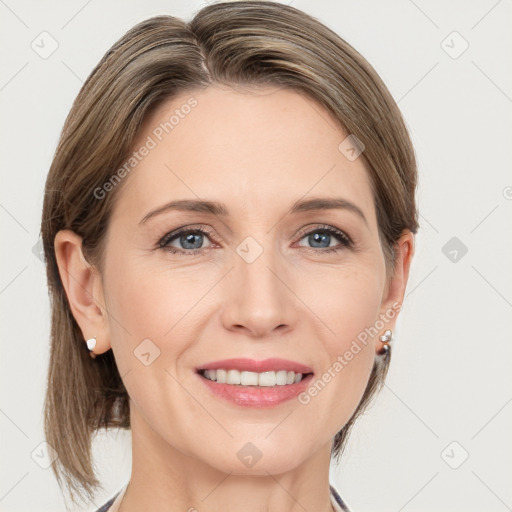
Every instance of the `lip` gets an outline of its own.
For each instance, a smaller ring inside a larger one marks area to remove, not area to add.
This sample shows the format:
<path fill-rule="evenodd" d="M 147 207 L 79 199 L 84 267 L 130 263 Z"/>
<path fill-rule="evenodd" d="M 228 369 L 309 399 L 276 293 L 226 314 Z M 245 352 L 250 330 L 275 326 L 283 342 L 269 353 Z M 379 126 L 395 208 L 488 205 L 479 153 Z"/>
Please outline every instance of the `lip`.
<path fill-rule="evenodd" d="M 208 369 L 213 370 L 221 369 L 230 370 L 234 369 L 242 371 L 249 371 L 259 373 L 270 371 L 277 371 L 281 370 L 292 371 L 296 373 L 313 373 L 312 368 L 294 361 L 277 358 L 271 358 L 263 360 L 257 360 L 245 358 L 231 358 L 233 359 L 228 359 L 210 362 L 198 367 L 197 370 L 204 370 Z"/>
<path fill-rule="evenodd" d="M 234 358 L 207 363 L 197 368 L 197 376 L 214 396 L 243 407 L 267 409 L 274 407 L 293 399 L 306 390 L 313 378 L 313 371 L 310 367 L 294 361 L 277 358 L 272 358 L 258 361 L 253 359 L 243 358 Z M 203 376 L 201 370 L 219 370 L 217 369 L 248 371 L 260 373 L 268 371 L 276 371 L 283 370 L 306 374 L 300 382 L 287 385 L 277 385 L 272 387 L 248 386 L 234 385 L 212 381 Z"/>
<path fill-rule="evenodd" d="M 277 385 L 273 387 L 245 386 L 213 382 L 197 372 L 198 378 L 202 381 L 209 390 L 215 396 L 239 406 L 253 408 L 266 409 L 274 407 L 293 399 L 306 390 L 313 378 L 313 374 L 310 374 L 303 378 L 300 382 L 288 385 Z"/>

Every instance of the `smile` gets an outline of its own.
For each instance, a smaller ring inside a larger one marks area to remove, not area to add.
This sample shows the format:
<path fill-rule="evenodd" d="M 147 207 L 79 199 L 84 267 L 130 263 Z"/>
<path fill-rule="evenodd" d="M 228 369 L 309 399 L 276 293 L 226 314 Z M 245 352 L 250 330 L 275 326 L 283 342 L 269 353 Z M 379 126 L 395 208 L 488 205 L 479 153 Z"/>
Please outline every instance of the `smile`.
<path fill-rule="evenodd" d="M 232 385 L 270 387 L 290 385 L 301 381 L 305 374 L 283 370 L 275 371 L 268 371 L 259 373 L 248 371 L 241 371 L 234 369 L 229 370 L 221 369 L 215 370 L 202 370 L 201 373 L 205 378 L 218 383 L 223 383 Z"/>
<path fill-rule="evenodd" d="M 196 369 L 197 374 L 212 396 L 239 406 L 255 408 L 271 408 L 294 399 L 310 385 L 314 374 L 311 367 L 289 360 L 274 358 L 261 361 L 244 358 L 238 358 L 207 363 Z"/>

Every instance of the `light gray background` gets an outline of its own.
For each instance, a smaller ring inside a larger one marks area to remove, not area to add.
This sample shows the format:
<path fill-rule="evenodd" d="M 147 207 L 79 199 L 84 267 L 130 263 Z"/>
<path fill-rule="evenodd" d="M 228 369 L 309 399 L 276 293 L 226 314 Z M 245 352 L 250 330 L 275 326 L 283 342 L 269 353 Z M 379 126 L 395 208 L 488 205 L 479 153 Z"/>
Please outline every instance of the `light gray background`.
<path fill-rule="evenodd" d="M 360 51 L 381 75 L 397 101 L 407 121 L 417 153 L 420 177 L 418 196 L 421 226 L 405 303 L 399 323 L 393 361 L 385 389 L 355 429 L 340 467 L 331 470 L 331 480 L 354 511 L 512 511 L 511 368 L 512 258 L 512 29 L 512 3 L 504 0 L 460 1 L 294 1 L 290 4 L 319 18 Z M 1 75 L 0 80 L 1 134 L 1 183 L 0 196 L 1 256 L 0 293 L 2 341 L 0 415 L 1 443 L 0 511 L 64 511 L 64 505 L 50 469 L 43 469 L 45 457 L 41 414 L 48 358 L 49 308 L 44 266 L 32 251 L 38 240 L 44 183 L 62 125 L 81 84 L 111 44 L 137 22 L 161 12 L 188 18 L 204 3 L 179 1 L 28 1 L 0 0 Z M 128 481 L 130 466 L 130 434 L 113 434 L 95 445 L 99 473 L 107 491 L 86 509 L 92 511 Z M 44 30 L 59 44 L 53 55 L 43 59 L 30 44 L 52 48 Z"/>

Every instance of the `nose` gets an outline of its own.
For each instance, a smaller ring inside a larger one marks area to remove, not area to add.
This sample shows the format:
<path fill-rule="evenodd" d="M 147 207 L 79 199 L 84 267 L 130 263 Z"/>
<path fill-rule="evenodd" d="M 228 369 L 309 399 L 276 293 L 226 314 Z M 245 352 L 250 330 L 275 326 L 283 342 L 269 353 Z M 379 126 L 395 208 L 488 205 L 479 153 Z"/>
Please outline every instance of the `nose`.
<path fill-rule="evenodd" d="M 279 331 L 282 333 L 293 328 L 299 309 L 296 303 L 297 299 L 290 286 L 291 274 L 286 268 L 285 262 L 269 249 L 266 248 L 258 255 L 262 248 L 253 241 L 245 245 L 241 244 L 234 255 L 233 262 L 234 267 L 229 273 L 224 283 L 227 298 L 222 314 L 222 322 L 225 328 L 232 331 L 244 332 L 252 338 L 270 337 Z"/>

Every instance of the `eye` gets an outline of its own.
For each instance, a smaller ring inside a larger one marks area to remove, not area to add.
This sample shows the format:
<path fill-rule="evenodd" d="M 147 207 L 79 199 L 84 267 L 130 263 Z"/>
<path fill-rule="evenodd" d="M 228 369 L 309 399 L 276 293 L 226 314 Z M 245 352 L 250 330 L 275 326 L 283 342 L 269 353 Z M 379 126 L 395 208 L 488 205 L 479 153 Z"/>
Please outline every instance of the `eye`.
<path fill-rule="evenodd" d="M 301 234 L 301 240 L 306 239 L 312 246 L 306 248 L 311 249 L 321 249 L 315 252 L 325 252 L 338 251 L 344 248 L 351 248 L 353 244 L 351 239 L 343 232 L 331 226 L 323 225 L 324 226 L 319 226 L 314 229 Z M 341 242 L 337 245 L 331 246 L 333 238 Z"/>
<path fill-rule="evenodd" d="M 197 228 L 192 228 L 175 231 L 164 236 L 158 243 L 159 247 L 164 249 L 174 254 L 179 253 L 189 253 L 193 254 L 200 253 L 208 247 L 202 247 L 204 236 L 209 237 L 210 234 L 208 230 L 199 227 Z M 171 245 L 173 243 L 177 243 L 178 247 Z"/>
<path fill-rule="evenodd" d="M 201 253 L 212 246 L 211 241 L 209 246 L 203 247 L 205 236 L 209 241 L 213 234 L 208 230 L 201 227 L 194 228 L 180 229 L 167 234 L 157 243 L 159 247 L 173 254 L 194 255 Z M 343 232 L 329 225 L 322 225 L 308 231 L 302 231 L 299 241 L 306 239 L 312 246 L 304 248 L 322 253 L 339 251 L 345 248 L 352 248 L 353 244 L 352 240 Z M 336 239 L 340 242 L 333 246 L 331 242 Z"/>

